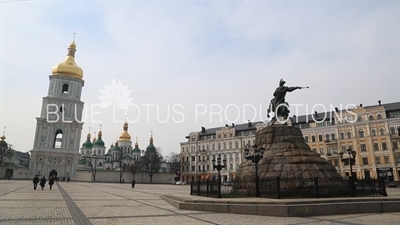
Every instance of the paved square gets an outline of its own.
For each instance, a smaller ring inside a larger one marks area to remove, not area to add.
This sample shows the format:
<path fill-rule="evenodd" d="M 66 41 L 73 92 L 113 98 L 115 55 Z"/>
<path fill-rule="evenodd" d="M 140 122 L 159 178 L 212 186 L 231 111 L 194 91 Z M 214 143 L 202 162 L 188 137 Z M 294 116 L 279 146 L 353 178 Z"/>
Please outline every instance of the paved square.
<path fill-rule="evenodd" d="M 400 218 L 400 213 L 370 214 L 343 215 L 310 217 L 277 217 L 216 213 L 200 211 L 190 211 L 177 209 L 160 198 L 159 195 L 171 195 L 188 196 L 190 186 L 184 185 L 159 185 L 137 184 L 135 189 L 131 189 L 129 184 L 70 182 L 72 183 L 60 182 L 54 185 L 52 191 L 47 184 L 44 190 L 33 190 L 32 181 L 0 180 L 0 224 L 62 225 L 67 224 L 75 225 L 87 224 L 91 225 L 116 224 L 198 224 L 236 224 L 240 225 L 247 224 L 307 224 L 311 225 L 324 224 L 366 225 L 385 224 L 399 224 Z"/>

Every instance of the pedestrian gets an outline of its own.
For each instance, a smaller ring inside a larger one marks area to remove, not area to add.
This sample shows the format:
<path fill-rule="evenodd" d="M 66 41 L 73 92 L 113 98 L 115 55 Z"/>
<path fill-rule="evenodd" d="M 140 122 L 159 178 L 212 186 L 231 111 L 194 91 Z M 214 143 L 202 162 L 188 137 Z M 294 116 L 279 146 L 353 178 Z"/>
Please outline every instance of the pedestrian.
<path fill-rule="evenodd" d="M 39 182 L 39 180 L 38 176 L 35 176 L 33 179 L 34 189 L 35 191 Z"/>
<path fill-rule="evenodd" d="M 51 176 L 50 175 L 49 181 L 50 191 L 52 188 L 53 183 L 54 185 L 54 178 Z"/>
<path fill-rule="evenodd" d="M 8 177 L 8 182 L 10 180 L 12 176 L 10 174 Z"/>
<path fill-rule="evenodd" d="M 45 186 L 46 182 L 46 179 L 44 175 L 40 181 L 41 190 L 43 190 Z"/>
<path fill-rule="evenodd" d="M 136 183 L 134 179 L 132 181 L 132 187 L 130 188 L 135 188 L 135 183 Z"/>
<path fill-rule="evenodd" d="M 70 181 L 70 177 L 68 173 L 67 174 L 67 183 L 71 182 Z"/>

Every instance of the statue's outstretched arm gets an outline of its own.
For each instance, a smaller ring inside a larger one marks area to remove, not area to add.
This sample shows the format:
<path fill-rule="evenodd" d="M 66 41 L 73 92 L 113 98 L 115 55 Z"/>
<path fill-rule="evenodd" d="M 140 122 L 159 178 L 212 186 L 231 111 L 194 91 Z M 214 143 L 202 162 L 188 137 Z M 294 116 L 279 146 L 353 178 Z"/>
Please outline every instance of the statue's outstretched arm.
<path fill-rule="evenodd" d="M 302 87 L 288 87 L 287 90 L 289 92 L 291 92 L 297 89 L 302 89 Z"/>

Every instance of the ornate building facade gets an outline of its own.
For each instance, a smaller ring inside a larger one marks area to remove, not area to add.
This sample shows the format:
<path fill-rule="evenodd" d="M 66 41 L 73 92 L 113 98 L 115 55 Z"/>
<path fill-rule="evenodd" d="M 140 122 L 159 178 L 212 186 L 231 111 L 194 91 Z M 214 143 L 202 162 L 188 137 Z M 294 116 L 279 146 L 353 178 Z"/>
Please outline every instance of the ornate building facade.
<path fill-rule="evenodd" d="M 33 177 L 36 175 L 48 177 L 50 176 L 61 177 L 68 177 L 75 179 L 78 164 L 80 139 L 83 123 L 81 123 L 83 106 L 84 104 L 81 100 L 81 95 L 84 84 L 82 69 L 75 63 L 75 59 L 76 45 L 74 40 L 68 47 L 67 56 L 65 60 L 52 68 L 52 75 L 49 76 L 50 82 L 47 96 L 43 98 L 40 116 L 36 118 L 37 120 L 33 149 L 31 151 L 30 170 L 29 175 Z"/>
<path fill-rule="evenodd" d="M 400 102 L 383 104 L 379 101 L 379 105 L 365 106 L 360 105 L 348 110 L 336 110 L 329 112 L 315 113 L 311 115 L 293 116 L 288 123 L 301 129 L 305 140 L 313 151 L 317 152 L 324 158 L 331 162 L 342 176 L 347 176 L 350 172 L 350 166 L 344 164 L 347 154 L 345 153 L 342 160 L 339 153 L 351 149 L 356 151 L 356 158 L 352 173 L 360 179 L 382 176 L 389 181 L 400 181 Z M 235 176 L 237 167 L 243 160 L 243 150 L 246 144 L 252 145 L 255 140 L 256 131 L 266 125 L 262 122 L 250 123 L 245 124 L 233 125 L 208 129 L 202 127 L 201 131 L 192 132 L 186 137 L 188 141 L 180 143 L 181 167 L 181 180 L 188 182 L 200 179 L 211 179 L 217 177 L 217 171 L 213 169 L 212 160 L 217 158 L 226 159 L 228 165 L 221 171 L 222 181 L 232 180 Z"/>

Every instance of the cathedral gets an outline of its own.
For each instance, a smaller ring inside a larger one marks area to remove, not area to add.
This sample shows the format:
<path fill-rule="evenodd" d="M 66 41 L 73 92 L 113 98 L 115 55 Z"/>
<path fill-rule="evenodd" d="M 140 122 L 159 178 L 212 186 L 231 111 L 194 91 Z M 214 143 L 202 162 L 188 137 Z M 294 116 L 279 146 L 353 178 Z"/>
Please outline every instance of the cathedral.
<path fill-rule="evenodd" d="M 66 177 L 71 179 L 75 179 L 78 165 L 79 155 L 79 148 L 82 128 L 83 124 L 82 119 L 82 113 L 84 104 L 81 100 L 81 95 L 84 84 L 83 75 L 83 71 L 75 62 L 76 45 L 74 39 L 70 44 L 68 48 L 67 56 L 64 61 L 56 65 L 52 69 L 52 73 L 49 77 L 50 82 L 48 90 L 47 96 L 42 98 L 42 106 L 40 116 L 35 119 L 37 120 L 33 148 L 31 151 L 31 158 L 29 166 L 29 174 L 32 178 L 34 176 L 57 177 Z"/>
<path fill-rule="evenodd" d="M 91 140 L 91 134 L 88 132 L 86 141 L 82 144 L 80 157 L 79 162 L 79 169 L 82 170 L 89 170 L 89 169 L 118 171 L 122 168 L 128 166 L 133 166 L 134 163 L 140 160 L 140 158 L 146 151 L 153 152 L 157 151 L 153 144 L 153 137 L 151 134 L 149 146 L 144 150 L 140 150 L 139 147 L 137 138 L 133 149 L 132 145 L 131 136 L 128 132 L 128 124 L 126 121 L 123 125 L 123 130 L 118 140 L 115 144 L 111 144 L 110 148 L 106 152 L 106 147 L 104 142 L 102 139 L 102 134 L 103 136 L 101 129 L 98 133 L 97 138 L 96 137 Z"/>

